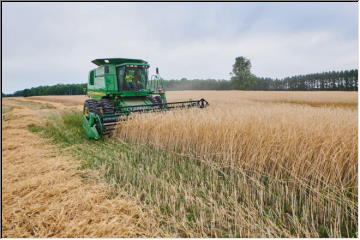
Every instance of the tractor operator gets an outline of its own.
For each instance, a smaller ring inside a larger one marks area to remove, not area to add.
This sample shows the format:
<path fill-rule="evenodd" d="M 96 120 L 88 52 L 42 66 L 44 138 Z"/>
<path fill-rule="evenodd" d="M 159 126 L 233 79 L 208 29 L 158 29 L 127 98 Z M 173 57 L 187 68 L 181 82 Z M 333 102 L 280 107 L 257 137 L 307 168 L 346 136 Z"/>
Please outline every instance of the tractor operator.
<path fill-rule="evenodd" d="M 142 78 L 141 70 L 136 70 L 135 76 L 134 81 L 135 79 L 135 85 L 137 89 L 138 90 L 143 89 L 143 85 L 141 80 Z"/>
<path fill-rule="evenodd" d="M 141 74 L 140 70 L 128 70 L 126 76 L 125 75 L 126 88 L 130 90 L 136 90 L 143 89 L 143 87 L 141 81 Z"/>
<path fill-rule="evenodd" d="M 134 82 L 133 84 L 134 76 L 134 72 L 133 70 L 129 70 L 125 77 L 126 87 L 126 88 L 130 90 L 134 88 Z"/>

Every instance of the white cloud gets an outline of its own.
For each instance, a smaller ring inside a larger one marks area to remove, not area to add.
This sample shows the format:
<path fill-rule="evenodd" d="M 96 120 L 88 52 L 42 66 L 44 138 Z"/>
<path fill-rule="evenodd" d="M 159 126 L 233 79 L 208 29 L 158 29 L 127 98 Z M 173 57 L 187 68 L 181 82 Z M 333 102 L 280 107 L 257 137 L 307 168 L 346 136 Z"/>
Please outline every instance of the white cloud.
<path fill-rule="evenodd" d="M 90 61 L 96 58 L 107 57 L 128 57 L 145 59 L 153 66 L 159 67 L 164 78 L 228 78 L 235 56 L 245 56 L 251 59 L 254 73 L 259 76 L 280 77 L 306 73 L 354 68 L 358 67 L 357 5 L 350 3 L 333 5 L 328 3 L 313 5 L 306 3 L 289 4 L 249 3 L 121 3 L 5 3 L 3 7 L 4 14 L 3 43 L 3 92 L 9 92 L 42 84 L 50 84 L 76 82 L 86 82 L 87 73 L 93 66 Z"/>

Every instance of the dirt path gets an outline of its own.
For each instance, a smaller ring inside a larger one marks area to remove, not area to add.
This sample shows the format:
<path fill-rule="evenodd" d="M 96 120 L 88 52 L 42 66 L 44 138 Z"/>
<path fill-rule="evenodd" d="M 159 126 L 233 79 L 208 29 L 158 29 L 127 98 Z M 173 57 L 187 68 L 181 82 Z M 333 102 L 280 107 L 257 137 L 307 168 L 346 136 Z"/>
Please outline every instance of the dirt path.
<path fill-rule="evenodd" d="M 31 103 L 22 103 L 23 99 L 13 101 L 3 98 L 2 135 L 2 229 L 3 237 L 142 237 L 160 236 L 155 221 L 143 211 L 141 207 L 129 199 L 118 197 L 109 199 L 109 187 L 98 178 L 95 173 L 78 169 L 78 163 L 67 156 L 62 156 L 58 150 L 46 140 L 27 130 L 27 126 L 31 123 L 36 124 L 42 124 L 46 123 L 37 114 L 60 106 Z"/>

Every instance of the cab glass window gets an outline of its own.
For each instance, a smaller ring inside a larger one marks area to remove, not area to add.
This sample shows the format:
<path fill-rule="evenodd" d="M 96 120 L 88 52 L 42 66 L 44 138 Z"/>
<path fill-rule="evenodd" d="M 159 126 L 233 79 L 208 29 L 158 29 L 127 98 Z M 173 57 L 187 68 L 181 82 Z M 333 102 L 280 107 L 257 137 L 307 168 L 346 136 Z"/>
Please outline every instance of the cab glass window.
<path fill-rule="evenodd" d="M 124 90 L 135 91 L 143 89 L 145 89 L 146 81 L 147 80 L 146 77 L 145 69 L 140 66 L 135 66 L 137 67 L 126 67 L 125 70 L 125 74 L 124 78 L 123 85 Z"/>
<path fill-rule="evenodd" d="M 89 78 L 89 83 L 90 85 L 94 85 L 94 71 L 90 71 Z"/>
<path fill-rule="evenodd" d="M 96 69 L 96 75 L 95 73 L 96 77 L 99 76 L 103 76 L 105 71 L 104 70 L 104 66 L 102 66 Z"/>

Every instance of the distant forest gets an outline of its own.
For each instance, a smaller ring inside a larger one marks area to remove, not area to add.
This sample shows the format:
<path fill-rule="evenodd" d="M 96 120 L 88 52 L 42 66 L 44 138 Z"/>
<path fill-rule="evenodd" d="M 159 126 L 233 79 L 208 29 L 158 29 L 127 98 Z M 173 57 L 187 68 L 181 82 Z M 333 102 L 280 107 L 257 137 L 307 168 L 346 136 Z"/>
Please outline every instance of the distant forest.
<path fill-rule="evenodd" d="M 233 85 L 231 81 L 225 80 L 206 79 L 206 80 L 197 79 L 189 80 L 184 78 L 179 80 L 164 80 L 164 87 L 166 91 L 177 90 L 231 90 L 235 89 L 252 90 L 273 90 L 296 91 L 309 91 L 314 90 L 319 91 L 323 90 L 340 91 L 358 91 L 358 69 L 352 70 L 327 72 L 295 76 L 282 79 L 261 78 L 253 76 L 249 84 L 243 88 L 238 88 Z M 17 91 L 13 94 L 1 95 L 4 96 L 29 96 L 52 95 L 86 95 L 86 84 L 58 84 L 51 86 L 43 86 Z"/>
<path fill-rule="evenodd" d="M 248 88 L 248 90 L 288 90 L 303 91 L 312 90 L 319 91 L 323 90 L 354 91 L 358 91 L 358 69 L 353 69 L 355 70 L 337 71 L 327 72 L 311 74 L 294 76 L 285 78 L 280 80 L 268 78 L 256 78 L 254 85 Z"/>

